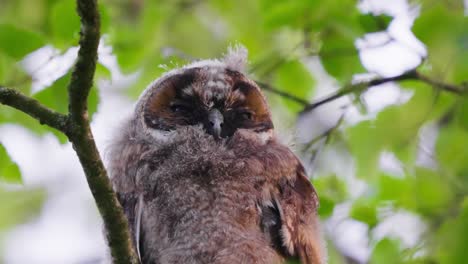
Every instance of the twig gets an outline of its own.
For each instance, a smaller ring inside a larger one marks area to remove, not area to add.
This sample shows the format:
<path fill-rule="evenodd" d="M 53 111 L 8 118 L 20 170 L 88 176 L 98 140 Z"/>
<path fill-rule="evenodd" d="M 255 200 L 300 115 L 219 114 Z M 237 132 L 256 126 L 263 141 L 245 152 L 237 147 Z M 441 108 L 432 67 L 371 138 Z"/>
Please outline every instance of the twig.
<path fill-rule="evenodd" d="M 313 103 L 310 103 L 306 100 L 286 92 L 280 90 L 265 82 L 257 81 L 256 82 L 261 88 L 265 90 L 273 93 L 295 102 L 304 106 L 304 107 L 300 114 L 310 111 L 324 104 L 339 98 L 345 95 L 359 90 L 366 89 L 371 86 L 382 84 L 386 82 L 395 81 L 405 79 L 409 79 L 412 72 L 394 77 L 374 79 L 366 82 L 362 82 L 346 86 L 342 89 L 335 92 Z"/>
<path fill-rule="evenodd" d="M 373 79 L 369 81 L 361 82 L 353 84 L 347 85 L 342 89 L 335 92 L 327 96 L 322 99 L 320 99 L 313 103 L 309 104 L 302 110 L 300 114 L 303 114 L 312 110 L 326 103 L 330 102 L 350 93 L 363 90 L 373 86 L 379 85 L 388 82 L 408 79 L 413 78 L 414 75 L 412 71 L 404 74 L 393 77 L 381 78 Z"/>
<path fill-rule="evenodd" d="M 347 85 L 341 89 L 312 103 L 310 103 L 306 100 L 283 91 L 265 82 L 257 81 L 256 82 L 262 89 L 275 94 L 304 106 L 303 110 L 299 113 L 302 114 L 311 111 L 322 105 L 335 100 L 350 93 L 362 91 L 375 86 L 390 82 L 409 80 L 419 80 L 440 90 L 459 95 L 464 95 L 468 94 L 468 86 L 464 85 L 457 85 L 445 83 L 441 81 L 432 79 L 431 78 L 420 73 L 414 70 L 392 77 L 378 78 Z"/>
<path fill-rule="evenodd" d="M 357 92 L 382 84 L 389 82 L 408 80 L 419 80 L 443 91 L 460 95 L 467 94 L 468 90 L 464 86 L 460 86 L 449 84 L 436 80 L 434 80 L 414 70 L 393 77 L 377 78 L 362 82 L 347 85 L 342 89 L 335 92 L 304 107 L 300 114 L 303 114 L 307 112 L 311 111 L 320 106 L 326 103 L 330 102 L 350 93 Z"/>
<path fill-rule="evenodd" d="M 344 121 L 345 113 L 342 113 L 340 117 L 335 124 L 327 129 L 322 133 L 309 141 L 308 143 L 304 145 L 303 150 L 303 151 L 307 151 L 308 150 L 319 141 L 324 138 L 327 140 L 325 140 L 326 142 L 324 143 L 328 143 L 329 141 L 330 136 L 338 129 L 343 122 Z"/>
<path fill-rule="evenodd" d="M 466 86 L 465 88 L 462 84 L 461 86 L 445 83 L 441 81 L 432 79 L 429 77 L 422 74 L 418 72 L 415 72 L 416 79 L 420 80 L 432 86 L 441 90 L 453 93 L 460 95 L 465 94 L 468 92 Z"/>
<path fill-rule="evenodd" d="M 302 152 L 306 152 L 310 150 L 316 143 L 322 141 L 320 140 L 325 139 L 322 144 L 318 147 L 310 151 L 310 160 L 309 162 L 312 169 L 318 156 L 319 152 L 321 152 L 330 141 L 335 132 L 336 132 L 343 122 L 346 112 L 345 110 L 344 110 L 337 122 L 331 127 L 316 137 L 312 139 L 306 144 L 302 148 Z"/>
<path fill-rule="evenodd" d="M 67 116 L 55 111 L 50 109 L 43 105 L 38 101 L 25 95 L 20 92 L 16 90 L 4 87 L 0 84 L 0 103 L 17 109 L 29 115 L 38 120 L 41 124 L 45 124 L 58 130 L 62 131 L 66 130 L 67 124 Z"/>
<path fill-rule="evenodd" d="M 310 105 L 308 104 L 310 103 L 306 100 L 298 97 L 286 92 L 280 90 L 267 83 L 266 83 L 259 81 L 255 81 L 262 89 L 273 93 L 295 102 L 304 106 Z"/>

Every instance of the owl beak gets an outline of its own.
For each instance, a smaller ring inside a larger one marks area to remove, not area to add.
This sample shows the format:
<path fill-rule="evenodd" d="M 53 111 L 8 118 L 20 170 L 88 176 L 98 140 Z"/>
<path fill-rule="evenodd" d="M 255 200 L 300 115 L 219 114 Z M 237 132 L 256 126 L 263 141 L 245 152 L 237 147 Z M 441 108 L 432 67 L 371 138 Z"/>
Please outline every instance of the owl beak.
<path fill-rule="evenodd" d="M 215 139 L 219 139 L 220 138 L 223 124 L 224 118 L 222 114 L 218 109 L 214 108 L 209 111 L 208 116 L 208 122 L 205 127 L 205 128 L 209 134 L 214 135 Z"/>

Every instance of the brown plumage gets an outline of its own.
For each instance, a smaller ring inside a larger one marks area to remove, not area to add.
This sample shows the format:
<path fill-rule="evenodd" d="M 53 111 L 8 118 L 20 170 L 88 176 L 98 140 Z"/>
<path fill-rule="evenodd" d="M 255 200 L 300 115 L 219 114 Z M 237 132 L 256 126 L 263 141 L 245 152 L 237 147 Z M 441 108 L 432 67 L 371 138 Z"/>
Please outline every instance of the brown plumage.
<path fill-rule="evenodd" d="M 317 213 L 318 199 L 315 191 L 308 179 L 300 162 L 290 149 L 276 140 L 267 102 L 256 84 L 247 78 L 242 71 L 242 66 L 245 61 L 245 51 L 241 48 L 232 51 L 222 61 L 214 60 L 198 62 L 167 73 L 148 87 L 139 100 L 133 115 L 123 126 L 110 151 L 110 171 L 115 190 L 129 220 L 136 247 L 144 263 L 281 263 L 290 258 L 299 258 L 301 263 L 316 264 L 325 263 L 324 248 L 318 225 Z"/>

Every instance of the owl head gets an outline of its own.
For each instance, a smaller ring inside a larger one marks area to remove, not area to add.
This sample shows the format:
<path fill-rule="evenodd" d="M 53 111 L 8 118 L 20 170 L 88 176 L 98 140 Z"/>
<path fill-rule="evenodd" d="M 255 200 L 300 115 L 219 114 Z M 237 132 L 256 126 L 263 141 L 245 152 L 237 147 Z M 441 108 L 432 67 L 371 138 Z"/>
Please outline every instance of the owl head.
<path fill-rule="evenodd" d="M 238 131 L 242 130 L 264 136 L 271 135 L 273 126 L 269 109 L 265 98 L 258 86 L 244 74 L 247 52 L 242 46 L 229 49 L 225 57 L 220 60 L 209 60 L 199 61 L 168 72 L 148 86 L 141 96 L 136 109 L 142 125 L 154 135 L 163 135 L 187 127 L 195 127 L 203 129 L 203 132 L 217 140 L 230 138 Z"/>

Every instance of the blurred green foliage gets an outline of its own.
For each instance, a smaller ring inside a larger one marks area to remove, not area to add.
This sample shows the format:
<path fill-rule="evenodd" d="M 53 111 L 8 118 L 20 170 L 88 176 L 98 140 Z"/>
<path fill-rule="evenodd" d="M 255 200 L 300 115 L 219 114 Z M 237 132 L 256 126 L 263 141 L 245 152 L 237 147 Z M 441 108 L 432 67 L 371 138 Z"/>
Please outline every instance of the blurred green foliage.
<path fill-rule="evenodd" d="M 0 198 L 2 202 L 0 204 L 0 235 L 6 230 L 7 230 L 13 226 L 26 221 L 37 215 L 42 207 L 42 204 L 45 198 L 45 194 L 42 190 L 36 189 L 24 191 L 7 191 L 0 189 Z"/>
<path fill-rule="evenodd" d="M 10 159 L 5 148 L 0 141 L 0 244 L 6 231 L 17 225 L 32 219 L 34 217 L 39 213 L 46 196 L 45 192 L 41 189 L 37 188 L 32 189 L 28 188 L 20 190 L 8 190 L 4 184 L 10 185 L 10 187 L 21 184 L 22 180 L 20 170 L 17 164 Z"/>
<path fill-rule="evenodd" d="M 313 181 L 321 198 L 320 214 L 324 221 L 333 215 L 337 205 L 347 202 L 352 203 L 347 218 L 362 222 L 369 227 L 370 263 L 465 263 L 468 258 L 468 198 L 468 97 L 449 94 L 417 81 L 401 82 L 401 88 L 412 93 L 410 100 L 405 103 L 388 107 L 373 117 L 357 123 L 344 123 L 327 135 L 332 138 L 324 148 L 339 149 L 341 154 L 352 158 L 355 165 L 355 175 L 366 189 L 356 197 L 354 187 L 343 175 L 314 172 Z M 255 78 L 301 98 L 308 99 L 313 97 L 318 89 L 317 75 L 305 64 L 308 58 L 318 58 L 327 74 L 341 85 L 349 83 L 356 74 L 365 73 L 355 42 L 369 33 L 386 31 L 393 18 L 385 14 L 363 13 L 357 7 L 357 1 L 345 0 L 313 1 L 309 0 L 286 1 L 274 0 L 240 1 L 206 0 L 149 1 L 137 0 L 101 0 L 100 4 L 103 39 L 106 45 L 111 46 L 124 73 L 139 71 L 138 79 L 124 92 L 135 99 L 149 83 L 163 72 L 197 58 L 219 57 L 230 44 L 242 43 L 249 51 L 250 69 Z M 74 1 L 44 0 L 0 0 L 0 84 L 18 89 L 61 113 L 67 111 L 65 86 L 69 79 L 69 72 L 49 87 L 35 94 L 31 94 L 31 78 L 17 62 L 26 55 L 45 45 L 51 45 L 63 53 L 72 46 L 76 46 L 79 36 L 79 20 L 75 13 Z M 418 70 L 438 80 L 456 84 L 468 81 L 468 18 L 462 1 L 442 1 L 420 0 L 409 3 L 421 7 L 412 29 L 414 34 L 427 47 L 428 55 Z M 405 210 L 422 219 L 428 228 L 413 248 L 404 245 L 397 237 L 387 237 L 376 241 L 372 233 L 385 219 L 380 212 L 390 206 L 391 211 Z M 14 192 L 0 191 L 0 230 L 12 225 L 38 209 L 43 195 L 36 192 Z M 2 107 L 0 113 L 0 125 L 12 123 L 21 125 L 40 135 L 51 132 L 58 136 L 61 142 L 67 141 L 54 130 L 39 125 L 33 120 L 17 111 Z M 0 177 L 2 181 L 19 183 L 21 179 L 18 167 L 9 158 L 5 149 L 0 146 Z M 394 154 L 401 165 L 403 175 L 395 175 L 381 170 L 380 161 L 382 152 Z M 285 110 L 293 118 L 303 106 L 268 93 L 270 101 L 275 109 Z M 329 235 L 329 263 L 347 263 L 348 253 L 334 245 L 334 238 Z M 435 147 L 426 149 L 422 128 L 432 127 L 436 133 Z M 355 106 L 365 113 L 366 109 L 359 99 L 365 88 L 351 95 Z M 99 99 L 98 92 L 94 88 L 89 107 L 92 114 L 96 111 Z M 96 79 L 109 78 L 109 71 L 99 64 Z M 430 167 L 417 161 L 423 151 L 432 159 Z M 324 162 L 338 166 L 331 158 Z"/>

